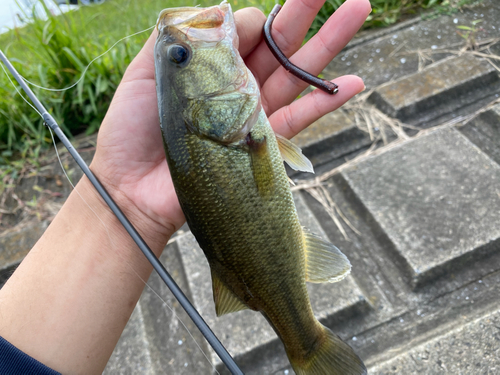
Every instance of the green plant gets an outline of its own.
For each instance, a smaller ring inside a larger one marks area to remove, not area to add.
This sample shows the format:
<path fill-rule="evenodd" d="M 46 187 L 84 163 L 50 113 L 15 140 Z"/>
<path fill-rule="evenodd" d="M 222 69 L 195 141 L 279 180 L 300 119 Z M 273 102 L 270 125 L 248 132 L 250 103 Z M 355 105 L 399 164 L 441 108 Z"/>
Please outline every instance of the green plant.
<path fill-rule="evenodd" d="M 267 17 L 277 3 L 283 5 L 285 2 L 285 0 L 231 0 L 230 2 L 232 6 L 236 8 L 249 7 L 255 7 L 260 9 Z"/>
<path fill-rule="evenodd" d="M 82 75 L 91 60 L 107 51 L 117 40 L 153 26 L 162 8 L 200 4 L 194 0 L 190 4 L 183 0 L 144 0 L 139 2 L 130 0 L 109 0 L 100 5 L 83 7 L 76 11 L 57 16 L 49 15 L 48 20 L 35 19 L 28 25 L 0 35 L 0 48 L 4 51 L 18 71 L 27 79 L 35 84 L 53 89 L 60 89 L 73 85 Z M 152 31 L 148 31 L 122 41 L 110 51 L 92 63 L 86 71 L 83 79 L 71 89 L 62 91 L 49 91 L 30 86 L 69 137 L 82 132 L 90 133 L 96 131 L 105 114 L 115 90 L 128 64 L 142 47 Z M 34 173 L 40 165 L 39 157 L 51 144 L 51 138 L 39 115 L 21 98 L 2 69 L 0 73 L 0 194 L 24 175 Z M 210 0 L 203 0 L 202 6 L 209 5 Z"/>
<path fill-rule="evenodd" d="M 31 38 L 19 37 L 17 42 L 24 48 L 24 59 L 13 57 L 12 62 L 24 77 L 44 87 L 55 88 L 64 88 L 70 86 L 84 74 L 83 78 L 73 89 L 61 91 L 47 91 L 34 88 L 35 93 L 40 97 L 62 127 L 69 135 L 84 131 L 91 133 L 97 129 L 106 111 L 112 96 L 126 67 L 133 57 L 126 41 L 101 58 L 97 60 L 86 70 L 88 64 L 98 51 L 107 49 L 108 43 L 86 39 L 81 35 L 78 25 L 84 22 L 81 18 L 81 13 L 73 12 L 53 17 L 47 9 L 49 16 L 47 20 L 35 18 L 30 26 Z M 0 115 L 0 134 L 1 146 L 4 150 L 3 157 L 14 151 L 21 151 L 24 146 L 15 141 L 26 135 L 40 143 L 48 141 L 47 133 L 37 113 L 33 111 L 10 86 L 1 88 Z M 28 57 L 31 63 L 25 63 Z"/>
<path fill-rule="evenodd" d="M 475 20 L 471 22 L 471 26 L 466 26 L 462 25 L 456 27 L 460 30 L 464 30 L 463 32 L 457 30 L 457 32 L 461 37 L 465 39 L 466 43 L 466 48 L 470 50 L 476 50 L 477 48 L 476 37 L 477 33 L 482 29 L 480 27 L 476 27 L 476 25 L 483 21 L 481 20 Z"/>
<path fill-rule="evenodd" d="M 434 5 L 426 7 L 430 10 L 421 16 L 424 19 L 432 19 L 437 17 L 440 15 L 450 15 L 459 12 L 463 8 L 467 6 L 471 6 L 482 2 L 482 0 L 445 0 L 443 1 L 434 1 Z"/>
<path fill-rule="evenodd" d="M 317 17 L 314 20 L 307 34 L 306 39 L 310 39 L 313 35 L 317 33 L 322 26 L 335 11 L 337 9 L 342 5 L 345 0 L 326 0 L 324 4 L 318 13 Z"/>
<path fill-rule="evenodd" d="M 68 87 L 77 81 L 91 60 L 104 52 L 116 41 L 125 36 L 154 25 L 159 11 L 164 8 L 177 6 L 212 5 L 214 0 L 140 0 L 109 0 L 100 5 L 87 7 L 58 16 L 49 15 L 47 20 L 36 19 L 25 27 L 0 35 L 0 46 L 23 76 L 39 85 L 56 89 Z M 128 64 L 142 46 L 149 35 L 147 32 L 121 42 L 108 53 L 94 62 L 85 73 L 84 79 L 73 88 L 65 91 L 47 91 L 32 87 L 35 93 L 47 107 L 69 136 L 82 132 L 90 133 L 96 131 L 108 107 L 114 92 Z M 36 165 L 39 153 L 50 144 L 51 140 L 39 116 L 15 91 L 5 75 L 0 70 L 0 176 L 4 176 L 7 170 L 14 174 L 12 165 L 17 165 L 17 160 L 28 160 L 32 165 Z M 437 9 L 461 6 L 470 0 L 371 0 L 373 11 L 365 26 L 370 27 L 390 24 L 406 14 L 415 13 L 419 9 L 433 7 Z M 327 0 L 309 31 L 308 38 L 315 34 L 332 13 L 342 4 L 344 0 Z M 231 0 L 234 9 L 250 6 L 257 6 L 267 15 L 278 0 Z"/>
<path fill-rule="evenodd" d="M 363 27 L 364 29 L 376 27 L 384 27 L 395 23 L 405 18 L 425 11 L 429 12 L 427 17 L 435 16 L 439 14 L 456 12 L 465 5 L 478 2 L 478 0 L 370 0 L 372 7 L 372 12 L 367 19 Z M 312 25 L 308 33 L 307 38 L 312 37 L 321 27 L 335 10 L 342 5 L 345 0 L 327 0 Z"/>

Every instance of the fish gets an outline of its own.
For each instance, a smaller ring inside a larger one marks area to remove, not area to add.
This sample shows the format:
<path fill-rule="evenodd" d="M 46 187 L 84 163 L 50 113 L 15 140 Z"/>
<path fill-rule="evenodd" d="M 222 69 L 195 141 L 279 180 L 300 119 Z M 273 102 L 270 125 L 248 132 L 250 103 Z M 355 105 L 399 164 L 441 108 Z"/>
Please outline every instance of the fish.
<path fill-rule="evenodd" d="M 333 245 L 300 225 L 283 160 L 296 170 L 313 171 L 311 163 L 292 142 L 274 133 L 261 104 L 259 85 L 238 52 L 238 37 L 230 4 L 224 1 L 219 5 L 206 8 L 188 7 L 165 9 L 159 15 L 157 26 L 159 31 L 154 50 L 156 87 L 161 131 L 168 164 L 176 193 L 190 229 L 205 254 L 210 267 L 215 308 L 217 316 L 248 309 L 260 312 L 268 321 L 282 342 L 294 371 L 299 375 L 352 374 L 366 374 L 366 368 L 353 349 L 314 317 L 305 282 L 338 282 L 350 273 L 351 266 L 346 256 Z"/>

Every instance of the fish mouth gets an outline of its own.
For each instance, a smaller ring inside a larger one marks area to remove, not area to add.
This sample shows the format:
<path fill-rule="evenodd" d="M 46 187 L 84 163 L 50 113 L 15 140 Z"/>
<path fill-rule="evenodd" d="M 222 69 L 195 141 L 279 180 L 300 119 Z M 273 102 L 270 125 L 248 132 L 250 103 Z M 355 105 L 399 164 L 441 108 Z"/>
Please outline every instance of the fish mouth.
<path fill-rule="evenodd" d="M 176 29 L 185 35 L 191 41 L 195 42 L 199 41 L 206 42 L 218 42 L 225 38 L 228 32 L 226 25 L 230 23 L 233 17 L 230 6 L 225 0 L 219 5 L 206 8 L 201 8 L 185 7 L 166 9 L 160 12 L 156 26 L 160 35 L 166 29 Z"/>

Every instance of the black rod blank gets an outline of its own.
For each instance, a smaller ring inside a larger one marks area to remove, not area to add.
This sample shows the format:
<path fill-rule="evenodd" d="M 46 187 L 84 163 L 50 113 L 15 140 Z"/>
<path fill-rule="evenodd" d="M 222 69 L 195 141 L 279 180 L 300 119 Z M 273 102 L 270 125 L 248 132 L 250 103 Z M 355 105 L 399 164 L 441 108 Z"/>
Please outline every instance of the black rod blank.
<path fill-rule="evenodd" d="M 137 231 L 120 209 L 103 186 L 89 168 L 60 128 L 55 120 L 47 111 L 32 91 L 26 84 L 19 74 L 1 50 L 0 51 L 0 58 L 4 63 L 36 107 L 40 112 L 45 122 L 55 133 L 64 145 L 85 174 L 135 242 L 164 282 L 168 287 L 197 327 L 232 374 L 243 375 L 243 373 L 222 344 L 170 275 L 163 265 L 145 242 Z"/>

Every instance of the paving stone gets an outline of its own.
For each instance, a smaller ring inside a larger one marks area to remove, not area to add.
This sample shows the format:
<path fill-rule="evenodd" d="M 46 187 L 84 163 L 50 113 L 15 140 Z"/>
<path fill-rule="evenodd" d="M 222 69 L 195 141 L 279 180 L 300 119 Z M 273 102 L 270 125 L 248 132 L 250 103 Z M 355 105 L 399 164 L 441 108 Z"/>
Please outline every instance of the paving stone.
<path fill-rule="evenodd" d="M 350 111 L 339 109 L 324 116 L 312 124 L 292 139 L 295 144 L 302 149 L 303 153 L 308 157 L 315 166 L 322 164 L 326 161 L 339 158 L 372 143 L 367 132 L 362 131 L 355 123 L 355 115 Z"/>
<path fill-rule="evenodd" d="M 364 81 L 367 88 L 372 89 L 391 80 L 395 80 L 418 71 L 420 65 L 424 66 L 450 56 L 443 49 L 458 51 L 465 45 L 465 40 L 457 32 L 457 26 L 472 26 L 472 22 L 476 20 L 482 21 L 477 28 L 476 41 L 480 42 L 500 36 L 500 29 L 497 22 L 500 17 L 500 7 L 497 0 L 485 0 L 473 8 L 464 8 L 461 12 L 450 15 L 424 21 L 420 19 L 398 24 L 380 31 L 367 33 L 353 40 L 328 66 L 323 73 L 325 77 L 333 78 L 346 74 L 355 74 L 360 76 Z"/>
<path fill-rule="evenodd" d="M 498 163 L 500 163 L 500 104 L 498 104 L 487 111 L 482 113 L 464 126 L 460 127 L 459 130 L 491 158 Z"/>
<path fill-rule="evenodd" d="M 210 373 L 213 366 L 207 359 L 204 353 L 208 353 L 207 345 L 202 336 L 170 291 L 157 274 L 153 272 L 129 321 L 106 367 L 105 374 L 149 374 L 153 375 L 168 374 L 189 375 Z M 177 248 L 177 244 L 173 242 L 166 247 L 160 259 L 172 277 L 189 299 L 190 295 Z M 136 277 L 132 271 L 128 277 Z"/>
<path fill-rule="evenodd" d="M 367 32 L 356 38 L 329 65 L 324 72 L 325 77 L 334 78 L 344 74 L 356 74 L 363 78 L 367 89 L 372 89 L 387 82 L 401 78 L 418 72 L 420 65 L 425 66 L 448 57 L 451 53 L 441 51 L 445 49 L 457 51 L 465 45 L 465 41 L 457 32 L 457 26 L 470 26 L 472 21 L 482 19 L 475 38 L 479 42 L 495 37 L 500 37 L 500 29 L 497 24 L 500 17 L 500 8 L 495 0 L 486 0 L 473 9 L 465 9 L 461 12 L 450 16 L 443 16 L 426 22 L 418 18 L 376 31 Z M 355 126 L 353 113 L 344 112 L 340 115 L 338 110 L 317 121 L 293 139 L 297 142 L 319 171 L 333 159 L 341 159 L 371 144 L 369 136 Z M 478 96 L 488 97 L 489 93 L 483 90 L 476 92 L 469 87 L 465 99 L 475 101 Z M 456 110 L 452 115 L 456 117 L 466 114 Z M 433 127 L 446 119 L 426 124 Z M 498 53 L 492 46 L 492 53 Z M 328 165 L 329 169 L 338 165 Z M 435 112 L 430 117 L 437 116 Z M 477 109 L 483 104 L 478 104 Z M 422 116 L 421 121 L 426 121 Z"/>
<path fill-rule="evenodd" d="M 421 124 L 434 118 L 454 111 L 500 91 L 500 78 L 496 69 L 485 60 L 476 57 L 471 54 L 465 54 L 461 56 L 448 58 L 436 63 L 419 72 L 381 86 L 374 91 L 369 100 L 389 116 L 413 124 Z"/>
<path fill-rule="evenodd" d="M 369 369 L 380 363 L 389 361 L 413 348 L 429 341 L 436 337 L 442 336 L 491 312 L 499 310 L 498 297 L 500 290 L 500 274 L 497 270 L 485 277 L 474 280 L 469 279 L 468 283 L 446 294 L 441 294 L 438 298 L 423 300 L 412 308 L 394 315 L 391 319 L 384 321 L 370 329 L 366 329 L 356 335 L 354 343 L 358 354 L 365 359 L 365 363 Z M 490 262 L 495 262 L 498 270 L 500 256 L 495 255 L 488 257 Z M 417 297 L 415 293 L 410 292 L 411 298 Z"/>
<path fill-rule="evenodd" d="M 247 310 L 231 314 L 220 318 L 216 317 L 212 294 L 211 279 L 208 264 L 194 237 L 190 234 L 179 237 L 177 241 L 185 268 L 186 274 L 195 305 L 224 345 L 235 358 L 246 374 L 254 374 L 271 373 L 278 369 L 288 365 L 286 356 L 272 328 L 260 314 Z M 324 321 L 336 316 L 340 319 L 344 317 L 362 313 L 369 309 L 368 303 L 353 278 L 349 276 L 338 284 L 309 284 L 308 288 L 312 305 L 316 315 L 319 319 Z M 301 223 L 320 235 L 326 236 L 311 212 L 308 209 L 300 196 L 296 196 L 296 201 Z M 225 371 L 217 356 L 212 352 L 212 361 L 216 364 L 219 371 Z M 266 357 L 272 360 L 271 364 L 265 362 Z"/>
<path fill-rule="evenodd" d="M 115 348 L 112 356 L 108 362 L 103 374 L 107 375 L 122 374 L 136 374 L 153 375 L 155 373 L 152 367 L 149 349 L 149 344 L 145 332 L 144 322 L 140 304 L 134 310 L 128 323 L 120 338 L 119 342 Z"/>
<path fill-rule="evenodd" d="M 48 225 L 48 222 L 44 221 L 45 222 L 33 222 L 4 231 L 0 236 L 0 270 L 8 269 L 20 263 L 28 253 L 44 232 Z"/>
<path fill-rule="evenodd" d="M 500 180 L 500 167 L 457 131 L 453 129 L 441 129 L 370 159 L 342 173 L 342 177 L 373 218 L 375 224 L 381 232 L 381 240 L 386 242 L 387 250 L 393 250 L 405 267 L 412 287 L 420 286 L 433 278 L 460 268 L 481 255 L 500 249 L 500 230 L 497 224 L 497 213 L 500 208 L 500 196 L 497 191 Z"/>
<path fill-rule="evenodd" d="M 496 374 L 500 372 L 500 311 L 495 311 L 443 335 L 428 341 L 391 360 L 369 369 L 370 374 L 440 374 L 444 373 L 455 374 Z"/>
<path fill-rule="evenodd" d="M 170 291 L 157 274 L 154 271 L 148 281 L 149 286 L 144 291 L 141 297 L 140 302 L 144 318 L 147 336 L 150 344 L 151 360 L 157 374 L 169 373 L 182 375 L 201 374 L 209 374 L 213 366 L 205 357 L 208 353 L 207 345 L 201 334 Z M 172 242 L 165 250 L 160 259 L 172 277 L 187 297 L 193 302 L 179 253 L 177 242 Z"/>

